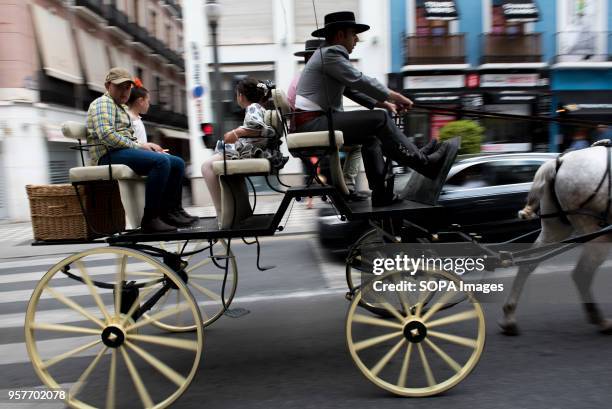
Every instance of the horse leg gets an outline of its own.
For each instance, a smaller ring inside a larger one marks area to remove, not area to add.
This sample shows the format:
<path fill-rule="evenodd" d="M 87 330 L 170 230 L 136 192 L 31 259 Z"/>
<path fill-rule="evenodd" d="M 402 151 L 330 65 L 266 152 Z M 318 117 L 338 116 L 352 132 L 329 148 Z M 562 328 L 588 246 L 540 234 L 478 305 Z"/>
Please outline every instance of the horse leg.
<path fill-rule="evenodd" d="M 595 302 L 591 290 L 591 285 L 596 271 L 601 265 L 609 252 L 609 247 L 603 244 L 609 240 L 605 237 L 601 237 L 586 244 L 577 264 L 572 273 L 572 278 L 581 297 L 588 321 L 593 324 L 597 325 L 602 333 L 612 334 L 612 320 L 604 319 L 598 306 Z"/>
<path fill-rule="evenodd" d="M 503 334 L 508 335 L 519 335 L 519 330 L 516 321 L 516 310 L 518 302 L 528 276 L 537 268 L 538 264 L 532 264 L 530 265 L 524 265 L 520 267 L 514 279 L 510 293 L 503 307 L 504 316 L 497 322 L 500 327 Z M 545 244 L 562 240 L 570 235 L 572 227 L 557 220 L 551 219 L 542 221 L 542 230 L 532 247 L 538 247 Z"/>
<path fill-rule="evenodd" d="M 533 264 L 531 265 L 525 265 L 520 267 L 516 276 L 513 281 L 511 291 L 503 307 L 503 311 L 504 315 L 498 322 L 503 334 L 508 335 L 519 335 L 519 330 L 516 321 L 516 310 L 517 304 L 525 283 L 529 275 L 537 268 L 538 264 Z"/>

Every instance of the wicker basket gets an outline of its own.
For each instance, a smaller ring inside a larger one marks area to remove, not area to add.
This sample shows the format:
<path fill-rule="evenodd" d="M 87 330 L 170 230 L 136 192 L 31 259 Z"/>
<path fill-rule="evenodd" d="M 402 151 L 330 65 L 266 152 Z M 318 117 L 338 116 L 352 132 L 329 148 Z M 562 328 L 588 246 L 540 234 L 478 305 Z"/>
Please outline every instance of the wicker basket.
<path fill-rule="evenodd" d="M 117 184 L 103 183 L 78 187 L 80 196 L 83 201 L 90 225 L 88 226 L 80 205 L 74 186 L 68 184 L 52 185 L 27 185 L 26 188 L 29 200 L 34 234 L 34 239 L 38 241 L 73 240 L 88 240 L 117 232 L 125 229 L 125 214 L 121 203 Z M 110 204 L 112 211 L 112 218 L 108 208 Z"/>

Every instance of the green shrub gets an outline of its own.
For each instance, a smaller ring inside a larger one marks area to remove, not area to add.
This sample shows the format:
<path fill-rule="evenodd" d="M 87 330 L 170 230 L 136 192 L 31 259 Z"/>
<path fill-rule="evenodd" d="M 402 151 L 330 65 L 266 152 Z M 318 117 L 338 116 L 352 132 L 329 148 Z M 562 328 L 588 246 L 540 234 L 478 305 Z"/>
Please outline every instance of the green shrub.
<path fill-rule="evenodd" d="M 479 153 L 484 132 L 484 128 L 474 121 L 470 120 L 458 120 L 456 121 L 450 122 L 443 127 L 440 131 L 439 139 L 442 140 L 450 139 L 457 136 L 461 136 L 461 147 L 458 154 L 472 154 Z"/>

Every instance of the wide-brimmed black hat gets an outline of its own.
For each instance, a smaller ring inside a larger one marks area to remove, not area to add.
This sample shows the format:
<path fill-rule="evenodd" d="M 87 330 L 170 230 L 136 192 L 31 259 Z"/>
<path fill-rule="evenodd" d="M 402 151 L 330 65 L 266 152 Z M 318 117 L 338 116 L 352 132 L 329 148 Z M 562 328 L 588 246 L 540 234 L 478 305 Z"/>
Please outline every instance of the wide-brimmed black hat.
<path fill-rule="evenodd" d="M 356 29 L 356 33 L 360 33 L 369 30 L 370 26 L 364 24 L 356 23 L 354 13 L 349 11 L 343 11 L 339 12 L 336 12 L 325 15 L 324 22 L 325 23 L 324 27 L 314 31 L 310 34 L 314 37 L 325 37 L 329 30 L 339 27 L 351 27 Z"/>
<path fill-rule="evenodd" d="M 294 56 L 301 57 L 314 53 L 324 42 L 324 40 L 320 39 L 310 39 L 305 42 L 305 47 L 304 51 L 299 51 L 294 53 Z"/>

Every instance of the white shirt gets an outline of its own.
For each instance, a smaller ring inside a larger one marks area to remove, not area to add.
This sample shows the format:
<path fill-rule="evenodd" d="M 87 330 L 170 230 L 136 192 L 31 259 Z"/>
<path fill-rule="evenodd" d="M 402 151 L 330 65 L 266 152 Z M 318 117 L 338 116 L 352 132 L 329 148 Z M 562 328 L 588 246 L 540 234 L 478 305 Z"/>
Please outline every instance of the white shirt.
<path fill-rule="evenodd" d="M 132 126 L 134 130 L 134 134 L 136 137 L 139 144 L 143 144 L 148 142 L 147 139 L 146 129 L 140 116 L 134 117 L 130 112 L 130 116 L 132 121 Z"/>

